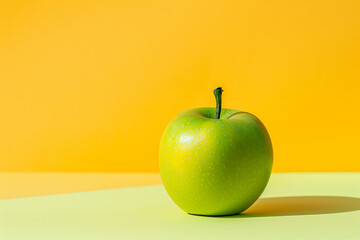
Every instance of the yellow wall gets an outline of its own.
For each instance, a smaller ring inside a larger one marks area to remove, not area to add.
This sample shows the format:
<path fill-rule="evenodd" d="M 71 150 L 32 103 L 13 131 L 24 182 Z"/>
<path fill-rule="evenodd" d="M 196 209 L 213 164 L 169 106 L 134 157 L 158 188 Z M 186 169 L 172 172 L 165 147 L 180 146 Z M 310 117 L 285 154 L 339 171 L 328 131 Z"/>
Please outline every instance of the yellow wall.
<path fill-rule="evenodd" d="M 282 1 L 278 0 L 202 1 L 149 1 L 37 1 L 0 1 L 0 171 L 158 171 L 157 156 L 159 139 L 166 125 L 175 115 L 184 110 L 202 106 L 214 106 L 212 89 L 221 85 L 224 89 L 224 107 L 245 110 L 253 113 L 263 120 L 269 131 L 273 141 L 275 155 L 274 172 L 303 171 L 360 171 L 360 5 L 358 0 L 306 0 Z"/>

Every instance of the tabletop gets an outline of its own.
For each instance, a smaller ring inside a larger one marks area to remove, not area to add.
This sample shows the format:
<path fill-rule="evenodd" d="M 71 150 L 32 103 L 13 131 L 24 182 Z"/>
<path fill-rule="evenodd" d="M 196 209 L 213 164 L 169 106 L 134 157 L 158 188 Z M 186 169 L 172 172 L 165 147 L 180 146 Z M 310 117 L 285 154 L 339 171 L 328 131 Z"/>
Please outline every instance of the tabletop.
<path fill-rule="evenodd" d="M 60 192 L 50 191 L 48 186 L 41 192 L 38 188 L 32 196 L 28 190 L 25 195 L 20 193 L 3 194 L 0 203 L 0 239 L 5 240 L 33 240 L 84 239 L 88 240 L 99 239 L 103 240 L 114 239 L 360 239 L 360 173 L 289 173 L 273 174 L 265 191 L 257 202 L 242 214 L 225 217 L 208 217 L 189 215 L 178 208 L 169 197 L 162 185 L 150 185 L 160 183 L 158 174 L 148 175 L 114 174 L 105 182 L 106 174 L 98 174 L 92 173 L 91 177 L 86 177 L 86 173 L 80 174 L 83 184 L 67 189 L 62 186 Z M 61 178 L 61 174 L 51 181 L 59 183 Z M 93 179 L 86 183 L 94 187 L 84 187 L 85 179 Z M 117 181 L 125 181 L 129 179 L 128 184 L 120 183 L 113 183 Z M 72 181 L 76 181 L 79 175 L 71 177 Z M 11 182 L 7 182 L 7 189 L 11 188 Z M 28 185 L 28 187 L 22 186 L 22 189 L 35 188 Z M 17 191 L 22 190 L 17 185 Z M 50 178 L 51 172 L 46 177 Z M 53 189 L 58 188 L 54 184 Z M 68 180 L 70 175 L 66 175 Z M 12 177 L 7 176 L 8 180 Z"/>

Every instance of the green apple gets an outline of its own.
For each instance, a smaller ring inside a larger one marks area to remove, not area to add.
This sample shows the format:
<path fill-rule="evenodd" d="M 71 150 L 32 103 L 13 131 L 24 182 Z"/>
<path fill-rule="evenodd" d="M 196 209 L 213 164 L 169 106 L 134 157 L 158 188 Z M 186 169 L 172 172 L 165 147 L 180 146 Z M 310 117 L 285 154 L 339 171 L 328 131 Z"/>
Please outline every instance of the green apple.
<path fill-rule="evenodd" d="M 273 163 L 273 152 L 270 137 L 265 127 L 259 119 L 250 113 L 228 109 L 221 109 L 221 101 L 222 89 L 217 87 L 214 92 L 216 99 L 216 108 L 200 108 L 184 111 L 173 119 L 166 128 L 160 141 L 159 160 L 160 172 L 163 184 L 170 197 L 181 209 L 190 214 L 214 216 L 239 214 L 248 208 L 257 200 L 264 190 L 270 177 Z"/>

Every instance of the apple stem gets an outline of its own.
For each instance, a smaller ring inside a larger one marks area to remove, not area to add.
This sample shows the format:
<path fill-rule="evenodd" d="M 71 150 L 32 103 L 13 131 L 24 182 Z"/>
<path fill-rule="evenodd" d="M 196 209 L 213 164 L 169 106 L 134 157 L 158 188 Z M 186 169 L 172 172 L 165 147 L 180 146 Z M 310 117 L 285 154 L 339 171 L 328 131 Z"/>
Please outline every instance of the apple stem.
<path fill-rule="evenodd" d="M 214 89 L 214 93 L 216 101 L 216 119 L 220 119 L 221 110 L 222 96 L 222 91 L 223 93 L 222 87 L 217 87 L 219 88 Z"/>

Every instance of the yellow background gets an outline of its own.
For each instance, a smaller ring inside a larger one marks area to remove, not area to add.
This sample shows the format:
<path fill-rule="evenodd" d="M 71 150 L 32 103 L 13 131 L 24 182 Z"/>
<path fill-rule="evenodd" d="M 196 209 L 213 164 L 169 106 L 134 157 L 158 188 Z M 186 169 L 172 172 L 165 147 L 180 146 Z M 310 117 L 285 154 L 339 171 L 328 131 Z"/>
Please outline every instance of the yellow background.
<path fill-rule="evenodd" d="M 179 1 L 33 1 L 0 1 L 0 171 L 39 171 L 158 172 L 157 159 L 159 139 L 168 122 L 181 111 L 195 107 L 214 106 L 213 88 L 220 86 L 224 88 L 224 107 L 248 111 L 258 116 L 267 127 L 274 145 L 274 172 L 314 171 L 360 171 L 360 2 L 356 0 L 301 0 Z"/>

